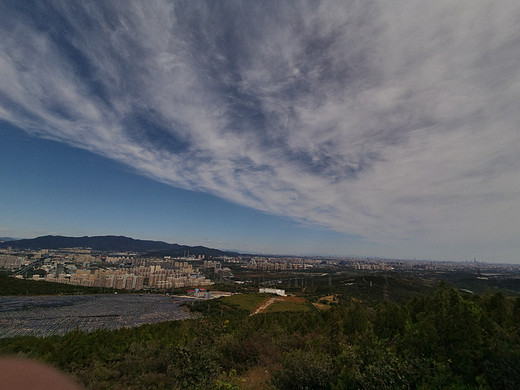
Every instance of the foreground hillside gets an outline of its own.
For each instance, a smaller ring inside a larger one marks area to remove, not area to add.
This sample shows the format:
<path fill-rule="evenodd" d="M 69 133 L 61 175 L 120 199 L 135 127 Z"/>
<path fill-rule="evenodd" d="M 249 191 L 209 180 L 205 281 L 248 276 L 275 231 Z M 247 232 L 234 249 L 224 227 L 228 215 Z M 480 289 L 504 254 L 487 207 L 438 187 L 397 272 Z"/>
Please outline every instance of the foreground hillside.
<path fill-rule="evenodd" d="M 202 302 L 192 308 L 205 314 L 201 319 L 157 324 L 113 331 L 99 331 L 88 334 L 76 331 L 61 337 L 8 339 L 0 341 L 0 352 L 42 359 L 70 373 L 88 389 L 124 388 L 133 389 L 177 388 L 182 389 L 377 389 L 411 388 L 490 389 L 520 389 L 520 299 L 509 299 L 500 293 L 484 296 L 468 295 L 441 285 L 432 295 L 414 298 L 402 304 L 386 302 L 368 306 L 356 300 L 330 298 L 326 310 L 295 302 L 305 310 L 248 315 L 265 297 L 223 299 Z"/>
<path fill-rule="evenodd" d="M 44 281 L 24 280 L 17 279 L 4 275 L 0 275 L 0 296 L 33 295 L 52 295 L 75 294 L 98 294 L 102 293 L 113 292 L 113 289 L 93 287 L 79 286 Z"/>

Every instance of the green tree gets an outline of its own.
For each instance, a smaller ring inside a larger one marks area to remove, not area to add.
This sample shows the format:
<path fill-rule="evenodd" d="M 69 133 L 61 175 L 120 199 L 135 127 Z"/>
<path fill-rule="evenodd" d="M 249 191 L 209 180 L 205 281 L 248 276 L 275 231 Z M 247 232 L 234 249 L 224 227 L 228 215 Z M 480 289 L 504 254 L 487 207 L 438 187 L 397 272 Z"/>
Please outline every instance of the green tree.
<path fill-rule="evenodd" d="M 335 367 L 330 356 L 314 351 L 295 350 L 284 355 L 283 363 L 281 368 L 273 372 L 272 377 L 272 382 L 276 388 L 290 390 L 313 389 L 329 389 L 332 382 L 335 381 Z"/>

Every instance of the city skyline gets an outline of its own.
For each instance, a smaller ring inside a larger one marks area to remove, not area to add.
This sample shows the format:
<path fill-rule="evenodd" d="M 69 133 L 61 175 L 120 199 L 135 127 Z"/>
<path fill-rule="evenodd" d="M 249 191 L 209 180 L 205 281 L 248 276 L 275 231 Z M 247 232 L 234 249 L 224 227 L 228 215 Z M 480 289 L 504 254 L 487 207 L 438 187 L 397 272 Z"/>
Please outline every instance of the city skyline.
<path fill-rule="evenodd" d="M 520 4 L 516 2 L 457 4 L 451 2 L 417 3 L 302 2 L 297 4 L 273 2 L 106 2 L 72 3 L 53 1 L 42 3 L 7 1 L 0 4 L 0 59 L 0 237 L 31 238 L 48 234 L 75 236 L 110 234 L 263 254 L 357 256 L 416 259 L 520 263 L 520 115 L 516 102 L 520 100 L 519 31 Z"/>

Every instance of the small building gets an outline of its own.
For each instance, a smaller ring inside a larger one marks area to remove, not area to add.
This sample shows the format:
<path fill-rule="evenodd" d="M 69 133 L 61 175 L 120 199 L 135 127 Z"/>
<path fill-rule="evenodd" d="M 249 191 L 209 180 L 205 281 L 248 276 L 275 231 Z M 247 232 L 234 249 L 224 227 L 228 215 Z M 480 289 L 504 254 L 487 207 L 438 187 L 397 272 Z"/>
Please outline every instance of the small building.
<path fill-rule="evenodd" d="M 273 294 L 281 296 L 286 296 L 285 292 L 286 291 L 282 289 L 268 288 L 260 288 L 259 291 L 259 293 L 264 293 Z"/>
<path fill-rule="evenodd" d="M 187 294 L 196 298 L 204 298 L 207 292 L 207 290 L 203 288 L 195 288 L 197 289 L 189 290 L 188 289 Z"/>

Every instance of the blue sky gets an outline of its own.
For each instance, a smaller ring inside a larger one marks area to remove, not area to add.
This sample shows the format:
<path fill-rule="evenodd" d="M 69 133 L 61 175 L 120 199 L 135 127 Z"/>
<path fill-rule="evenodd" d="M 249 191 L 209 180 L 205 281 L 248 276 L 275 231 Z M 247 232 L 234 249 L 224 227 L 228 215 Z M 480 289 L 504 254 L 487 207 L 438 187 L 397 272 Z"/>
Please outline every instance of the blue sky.
<path fill-rule="evenodd" d="M 46 234 L 87 235 L 112 234 L 266 253 L 357 255 L 416 258 L 520 262 L 520 112 L 519 29 L 520 5 L 516 1 L 459 3 L 447 2 L 267 2 L 158 1 L 8 2 L 0 3 L 0 163 L 0 236 L 31 237 Z"/>
<path fill-rule="evenodd" d="M 208 194 L 180 189 L 150 179 L 136 173 L 129 167 L 88 152 L 53 141 L 32 137 L 4 123 L 0 125 L 3 141 L 0 145 L 0 172 L 3 184 L 0 199 L 2 206 L 2 223 L 0 236 L 31 237 L 47 234 L 66 234 L 75 236 L 113 234 L 187 244 L 268 253 L 342 253 L 343 245 L 349 241 L 353 244 L 359 240 L 330 230 L 297 223 L 288 218 L 272 215 L 235 204 Z"/>

